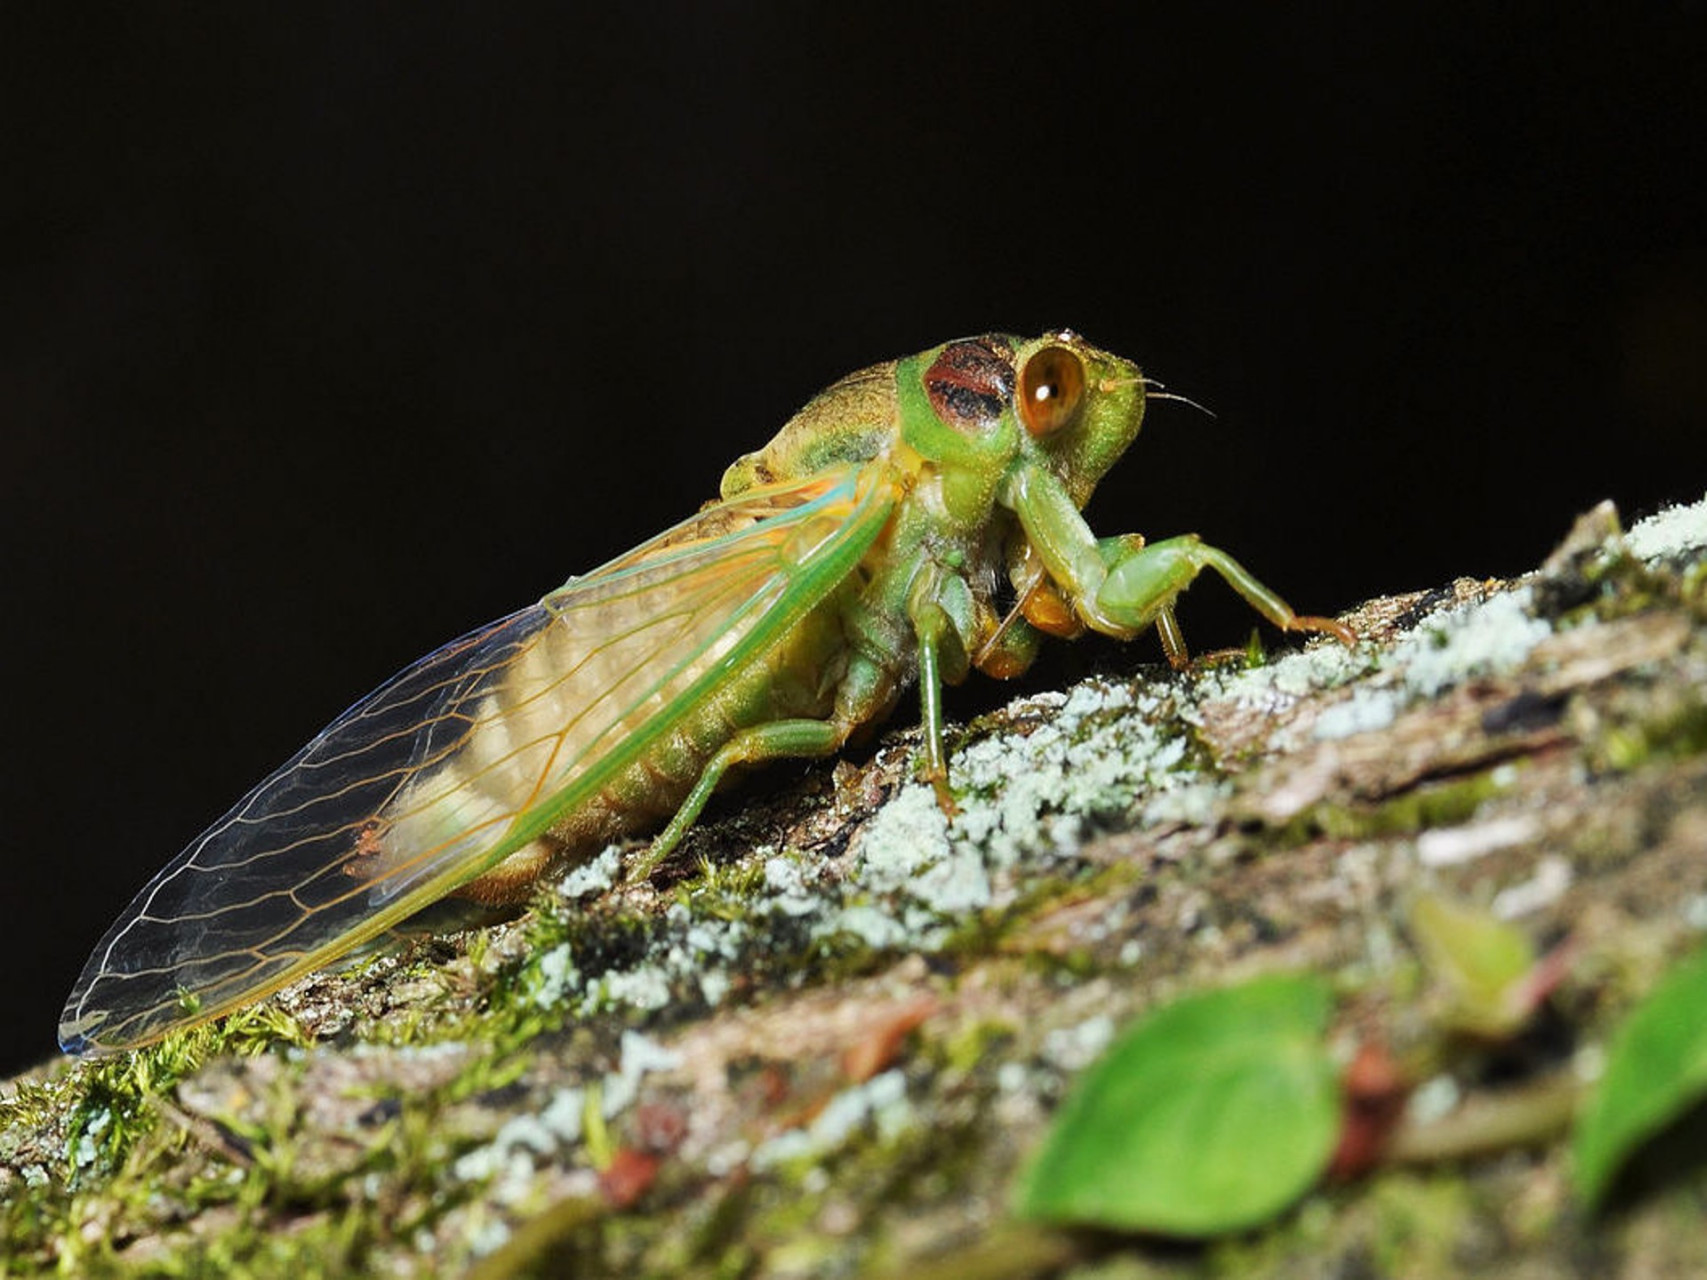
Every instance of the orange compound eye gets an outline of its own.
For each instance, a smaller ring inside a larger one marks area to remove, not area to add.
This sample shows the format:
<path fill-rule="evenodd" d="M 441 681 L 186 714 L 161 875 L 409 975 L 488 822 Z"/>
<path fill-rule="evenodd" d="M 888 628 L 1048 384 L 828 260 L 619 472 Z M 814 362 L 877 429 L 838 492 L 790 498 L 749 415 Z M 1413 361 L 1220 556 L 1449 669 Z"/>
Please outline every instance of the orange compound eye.
<path fill-rule="evenodd" d="M 1026 429 L 1034 437 L 1048 436 L 1068 425 L 1074 420 L 1084 400 L 1085 380 L 1084 367 L 1077 355 L 1065 347 L 1047 347 L 1030 357 L 1021 373 L 1019 391 L 1019 410 Z"/>

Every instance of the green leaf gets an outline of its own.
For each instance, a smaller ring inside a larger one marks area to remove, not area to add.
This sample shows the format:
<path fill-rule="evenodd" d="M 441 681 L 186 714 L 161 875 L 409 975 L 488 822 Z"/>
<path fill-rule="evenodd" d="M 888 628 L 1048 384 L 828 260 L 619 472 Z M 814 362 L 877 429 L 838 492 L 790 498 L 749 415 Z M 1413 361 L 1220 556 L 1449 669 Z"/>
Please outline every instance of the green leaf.
<path fill-rule="evenodd" d="M 1627 1019 L 1612 1041 L 1604 1073 L 1579 1118 L 1574 1143 L 1574 1179 L 1578 1196 L 1591 1208 L 1600 1202 L 1623 1162 L 1641 1145 L 1707 1095 L 1707 954 L 1704 950 L 1673 969 Z"/>
<path fill-rule="evenodd" d="M 1455 1029 L 1498 1039 L 1514 1035 L 1534 1012 L 1528 979 L 1537 961 L 1533 945 L 1525 933 L 1488 912 L 1433 895 L 1424 895 L 1415 902 L 1410 913 L 1410 931 L 1431 972 L 1448 992 L 1450 1003 L 1444 1019 Z"/>
<path fill-rule="evenodd" d="M 1274 976 L 1187 998 L 1149 1014 L 1123 1034 L 1069 1095 L 1019 1189 L 1018 1212 L 1035 1220 L 1195 1237 L 1235 1231 L 1266 1221 L 1295 1201 L 1317 1181 L 1332 1154 L 1342 1120 L 1338 1073 L 1323 1040 L 1331 1003 L 1326 983 L 1308 976 Z"/>

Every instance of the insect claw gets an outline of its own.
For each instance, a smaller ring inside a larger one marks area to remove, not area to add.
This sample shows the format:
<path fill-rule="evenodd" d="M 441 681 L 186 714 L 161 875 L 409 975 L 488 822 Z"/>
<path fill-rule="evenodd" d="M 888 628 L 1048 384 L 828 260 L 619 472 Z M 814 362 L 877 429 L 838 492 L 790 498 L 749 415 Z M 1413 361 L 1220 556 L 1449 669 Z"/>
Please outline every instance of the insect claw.
<path fill-rule="evenodd" d="M 1317 616 L 1302 615 L 1294 618 L 1287 626 L 1287 630 L 1311 631 L 1330 636 L 1349 648 L 1355 647 L 1359 638 L 1351 628 L 1335 619 Z"/>
<path fill-rule="evenodd" d="M 938 805 L 948 822 L 952 824 L 959 815 L 959 808 L 950 788 L 946 776 L 929 778 Z"/>

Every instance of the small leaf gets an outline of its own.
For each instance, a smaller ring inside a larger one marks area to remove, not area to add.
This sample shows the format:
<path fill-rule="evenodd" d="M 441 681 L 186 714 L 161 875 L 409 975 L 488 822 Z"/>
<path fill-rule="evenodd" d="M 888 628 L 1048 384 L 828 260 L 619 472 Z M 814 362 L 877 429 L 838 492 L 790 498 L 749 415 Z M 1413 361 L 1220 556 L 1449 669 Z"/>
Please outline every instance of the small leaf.
<path fill-rule="evenodd" d="M 1410 931 L 1429 969 L 1447 991 L 1450 1001 L 1445 1020 L 1453 1029 L 1498 1039 L 1514 1035 L 1534 1012 L 1528 979 L 1536 961 L 1533 944 L 1525 933 L 1487 912 L 1434 895 L 1424 895 L 1415 902 L 1410 914 Z"/>
<path fill-rule="evenodd" d="M 1604 1074 L 1588 1100 L 1578 1124 L 1574 1144 L 1574 1180 L 1579 1197 L 1591 1208 L 1599 1203 L 1625 1160 L 1641 1145 L 1707 1095 L 1707 954 L 1705 950 L 1675 967 L 1628 1017 L 1611 1044 Z"/>
<path fill-rule="evenodd" d="M 1038 1220 L 1195 1237 L 1239 1230 L 1271 1219 L 1316 1184 L 1333 1151 L 1341 1121 L 1338 1073 L 1323 1040 L 1331 1002 L 1325 982 L 1310 976 L 1274 976 L 1180 1000 L 1147 1016 L 1123 1034 L 1070 1094 L 1022 1183 L 1017 1201 L 1020 1214 Z"/>

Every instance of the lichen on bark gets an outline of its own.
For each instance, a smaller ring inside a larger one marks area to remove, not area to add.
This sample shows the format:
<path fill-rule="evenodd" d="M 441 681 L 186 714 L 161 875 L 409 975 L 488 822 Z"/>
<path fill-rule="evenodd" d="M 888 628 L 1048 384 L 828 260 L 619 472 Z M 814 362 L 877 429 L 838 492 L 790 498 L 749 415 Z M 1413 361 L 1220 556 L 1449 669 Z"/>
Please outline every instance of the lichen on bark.
<path fill-rule="evenodd" d="M 517 919 L 408 943 L 306 981 L 227 1023 L 99 1063 L 47 1063 L 0 1094 L 0 1272 L 453 1275 L 1018 1275 L 1122 1272 L 1284 1275 L 1354 1269 L 1411 1275 L 1555 1274 L 1592 1255 L 1603 1273 L 1690 1274 L 1707 1249 L 1701 1168 L 1663 1166 L 1612 1215 L 1584 1216 L 1568 1200 L 1564 1142 L 1549 1133 L 1453 1164 L 1380 1165 L 1361 1181 L 1324 1189 L 1259 1236 L 1183 1249 L 1142 1240 L 1082 1239 L 1019 1226 L 1008 1215 L 1010 1188 L 1066 1088 L 1126 1021 L 1168 997 L 1254 973 L 1301 967 L 1334 977 L 1345 1043 L 1376 1033 L 1399 1050 L 1422 1037 L 1433 997 L 1406 930 L 1406 911 L 1425 890 L 1470 902 L 1575 955 L 1533 1031 L 1418 1089 L 1411 1119 L 1425 1124 L 1547 1073 L 1588 1072 L 1610 1028 L 1671 960 L 1700 945 L 1707 916 L 1707 502 L 1619 531 L 1608 508 L 1586 515 L 1535 574 L 1376 599 L 1346 617 L 1363 639 L 1355 652 L 1319 642 L 1250 670 L 1211 664 L 1180 676 L 1151 668 L 1023 698 L 957 732 L 952 768 L 962 811 L 952 827 L 912 773 L 917 731 L 894 730 L 869 753 L 794 774 L 773 770 L 721 808 L 646 885 L 623 885 L 617 850 L 550 887 Z"/>

